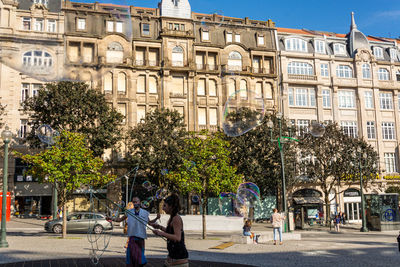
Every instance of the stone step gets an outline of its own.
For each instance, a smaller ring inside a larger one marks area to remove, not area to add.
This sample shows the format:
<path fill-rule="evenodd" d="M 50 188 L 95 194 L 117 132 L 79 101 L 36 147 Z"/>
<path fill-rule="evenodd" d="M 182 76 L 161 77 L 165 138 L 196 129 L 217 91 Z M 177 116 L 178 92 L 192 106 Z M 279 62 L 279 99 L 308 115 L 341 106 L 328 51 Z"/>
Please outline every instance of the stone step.
<path fill-rule="evenodd" d="M 239 244 L 252 244 L 253 242 L 252 238 L 248 236 L 238 235 L 232 235 L 231 238 L 231 242 L 233 242 Z M 273 241 L 273 233 L 271 232 L 255 232 L 255 235 L 260 235 L 258 239 L 258 243 L 269 243 Z M 301 240 L 301 234 L 299 233 L 283 233 L 282 237 L 283 241 L 292 240 Z"/>

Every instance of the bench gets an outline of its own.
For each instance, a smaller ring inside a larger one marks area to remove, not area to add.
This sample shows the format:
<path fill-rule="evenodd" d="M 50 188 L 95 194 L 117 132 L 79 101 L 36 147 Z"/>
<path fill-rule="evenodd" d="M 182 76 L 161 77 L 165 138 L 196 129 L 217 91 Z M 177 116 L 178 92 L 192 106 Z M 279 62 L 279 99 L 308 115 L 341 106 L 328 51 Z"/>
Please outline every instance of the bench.
<path fill-rule="evenodd" d="M 253 232 L 257 235 L 260 235 L 258 239 L 258 243 L 269 243 L 273 241 L 273 233 L 270 231 L 267 232 L 263 231 L 261 232 Z M 239 244 L 252 244 L 253 242 L 252 238 L 248 236 L 238 235 L 232 235 L 231 238 L 231 242 L 233 242 Z M 283 241 L 292 240 L 301 240 L 301 234 L 292 232 L 293 233 L 283 233 L 282 237 Z"/>

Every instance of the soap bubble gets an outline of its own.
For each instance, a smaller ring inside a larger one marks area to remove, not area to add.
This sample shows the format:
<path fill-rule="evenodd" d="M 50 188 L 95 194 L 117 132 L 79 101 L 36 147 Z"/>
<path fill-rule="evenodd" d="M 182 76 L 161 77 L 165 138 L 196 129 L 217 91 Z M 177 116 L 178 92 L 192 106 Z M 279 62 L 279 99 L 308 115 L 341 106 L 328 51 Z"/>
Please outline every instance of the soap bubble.
<path fill-rule="evenodd" d="M 322 124 L 314 121 L 314 122 L 311 123 L 310 130 L 310 134 L 315 137 L 322 137 L 324 135 L 325 131 L 325 125 Z"/>
<path fill-rule="evenodd" d="M 156 199 L 158 200 L 163 199 L 168 195 L 168 190 L 164 188 L 160 188 L 162 189 L 159 189 L 156 191 L 155 198 Z"/>
<path fill-rule="evenodd" d="M 168 169 L 162 169 L 161 172 L 162 175 L 167 175 L 168 173 Z"/>
<path fill-rule="evenodd" d="M 200 202 L 200 197 L 197 195 L 193 195 L 191 199 L 193 201 L 191 202 L 195 204 Z"/>
<path fill-rule="evenodd" d="M 81 36 L 92 33 L 97 39 L 85 41 L 81 38 L 65 40 L 63 22 L 59 14 L 45 10 L 45 16 L 43 10 L 33 8 L 35 13 L 42 14 L 35 18 L 25 17 L 17 18 L 17 23 L 22 26 L 24 33 L 24 38 L 20 37 L 19 31 L 2 41 L 2 48 L 0 52 L 0 62 L 23 75 L 27 75 L 44 82 L 54 82 L 67 80 L 91 82 L 102 79 L 104 73 L 119 65 L 128 63 L 127 59 L 131 58 L 130 51 L 132 36 L 132 26 L 129 3 L 127 0 L 95 0 L 99 3 L 74 3 L 82 0 L 78 0 L 73 3 L 74 9 L 82 11 L 75 13 L 70 13 L 70 21 L 66 29 L 68 34 Z M 113 35 L 113 42 L 108 37 Z"/>
<path fill-rule="evenodd" d="M 264 102 L 262 96 L 250 90 L 245 89 L 241 89 L 231 94 L 226 102 L 224 110 L 223 123 L 223 129 L 226 135 L 232 137 L 236 137 L 244 134 L 251 130 L 260 125 L 264 117 Z"/>
<path fill-rule="evenodd" d="M 150 181 L 146 181 L 142 183 L 142 186 L 149 191 L 152 190 L 153 186 Z"/>
<path fill-rule="evenodd" d="M 260 198 L 260 191 L 257 185 L 253 183 L 249 182 L 247 182 L 240 185 L 239 185 L 236 196 L 239 203 L 247 207 L 251 208 L 255 206 L 258 202 Z"/>
<path fill-rule="evenodd" d="M 213 25 L 217 27 L 221 26 L 224 21 L 225 17 L 224 19 L 223 11 L 219 10 L 217 10 L 208 15 L 203 16 L 203 17 L 201 20 L 201 26 L 203 30 L 208 31 L 210 27 L 211 26 Z M 214 18 L 215 16 L 216 20 L 214 22 Z"/>
<path fill-rule="evenodd" d="M 150 206 L 150 202 L 145 200 L 146 201 L 142 201 L 141 203 L 141 207 L 145 209 L 149 208 Z"/>
<path fill-rule="evenodd" d="M 52 128 L 50 125 L 45 124 L 40 126 L 39 126 L 36 131 L 36 135 L 42 143 L 44 143 L 51 146 L 55 144 L 55 139 L 58 135 L 59 137 L 59 132 L 53 129 Z"/>

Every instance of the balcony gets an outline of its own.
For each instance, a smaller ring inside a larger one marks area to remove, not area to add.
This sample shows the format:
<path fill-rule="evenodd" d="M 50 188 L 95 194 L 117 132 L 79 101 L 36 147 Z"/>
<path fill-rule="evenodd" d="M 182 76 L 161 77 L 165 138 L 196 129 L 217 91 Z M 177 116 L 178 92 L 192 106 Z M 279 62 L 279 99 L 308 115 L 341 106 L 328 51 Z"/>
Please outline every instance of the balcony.
<path fill-rule="evenodd" d="M 290 79 L 297 80 L 316 81 L 317 81 L 317 76 L 315 75 L 308 75 L 292 74 L 288 74 L 288 78 Z"/>

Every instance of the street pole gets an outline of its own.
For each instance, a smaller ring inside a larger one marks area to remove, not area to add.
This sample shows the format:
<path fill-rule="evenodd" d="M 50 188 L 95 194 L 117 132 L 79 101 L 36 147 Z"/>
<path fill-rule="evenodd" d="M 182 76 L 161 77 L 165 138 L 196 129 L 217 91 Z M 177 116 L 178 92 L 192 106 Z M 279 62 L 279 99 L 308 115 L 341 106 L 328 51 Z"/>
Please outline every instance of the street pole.
<path fill-rule="evenodd" d="M 57 217 L 58 209 L 58 202 L 57 197 L 58 199 L 57 192 L 56 183 L 55 181 L 53 188 L 53 219 L 54 221 Z"/>
<path fill-rule="evenodd" d="M 1 225 L 1 233 L 0 248 L 5 248 L 9 247 L 8 243 L 6 239 L 6 227 L 7 197 L 8 173 L 8 145 L 11 140 L 12 136 L 12 134 L 7 125 L 1 135 L 1 136 L 4 141 L 4 155 L 3 176 L 3 187 L 2 204 Z"/>
<path fill-rule="evenodd" d="M 360 179 L 360 184 L 361 202 L 362 220 L 362 226 L 360 230 L 362 232 L 367 232 L 369 231 L 367 227 L 366 226 L 365 209 L 365 205 L 363 189 L 363 181 L 362 172 L 361 159 L 361 155 L 360 153 L 359 161 Z"/>
<path fill-rule="evenodd" d="M 128 195 L 129 193 L 129 188 L 128 190 L 129 184 L 129 179 L 128 181 L 129 177 L 126 175 L 125 174 L 126 182 L 126 200 L 125 205 L 126 207 L 129 201 L 129 197 Z"/>
<path fill-rule="evenodd" d="M 285 169 L 284 158 L 283 143 L 281 143 L 281 145 L 279 147 L 281 159 L 281 164 L 282 168 L 281 171 L 281 175 L 282 197 L 282 205 L 283 211 L 285 215 L 285 220 L 287 227 L 287 232 L 290 232 L 290 221 L 288 218 L 288 214 L 286 197 L 286 193 L 285 176 Z M 282 123 L 281 118 L 278 118 L 279 124 L 279 140 L 282 140 Z"/>

